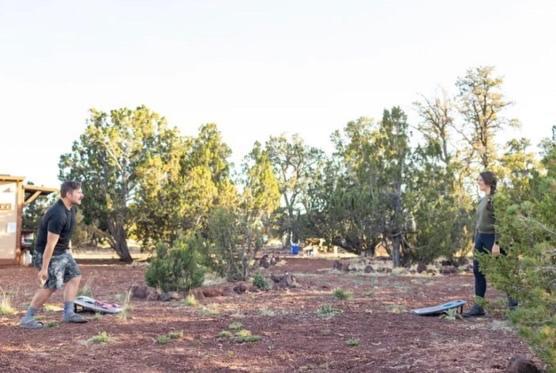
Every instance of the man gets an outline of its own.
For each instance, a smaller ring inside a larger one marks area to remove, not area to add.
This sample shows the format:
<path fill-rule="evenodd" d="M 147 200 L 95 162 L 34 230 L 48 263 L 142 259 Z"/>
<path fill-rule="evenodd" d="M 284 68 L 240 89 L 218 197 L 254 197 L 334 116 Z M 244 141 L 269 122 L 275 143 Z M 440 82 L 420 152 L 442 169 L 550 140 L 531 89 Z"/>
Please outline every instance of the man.
<path fill-rule="evenodd" d="M 37 233 L 33 265 L 39 269 L 38 276 L 38 281 L 41 287 L 35 294 L 25 315 L 20 322 L 21 327 L 31 329 L 38 329 L 44 326 L 41 322 L 35 319 L 35 315 L 54 292 L 59 289 L 64 288 L 64 304 L 63 321 L 69 323 L 84 323 L 88 321 L 74 312 L 74 301 L 78 291 L 81 275 L 79 267 L 72 256 L 68 251 L 71 237 L 76 224 L 76 205 L 80 205 L 84 196 L 82 192 L 80 183 L 72 181 L 65 181 L 61 187 L 61 198 L 54 205 L 49 208 L 41 220 Z"/>

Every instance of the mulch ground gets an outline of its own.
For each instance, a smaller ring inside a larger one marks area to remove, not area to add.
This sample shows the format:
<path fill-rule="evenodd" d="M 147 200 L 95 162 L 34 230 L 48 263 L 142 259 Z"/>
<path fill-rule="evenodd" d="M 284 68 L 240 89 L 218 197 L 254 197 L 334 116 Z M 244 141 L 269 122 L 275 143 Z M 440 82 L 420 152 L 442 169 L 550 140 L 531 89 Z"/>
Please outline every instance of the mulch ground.
<path fill-rule="evenodd" d="M 248 372 L 336 371 L 341 372 L 503 372 L 512 356 L 522 355 L 539 361 L 499 312 L 484 318 L 468 321 L 420 317 L 410 314 L 408 310 L 455 299 L 472 300 L 472 276 L 468 274 L 432 277 L 353 273 L 345 273 L 331 270 L 332 262 L 324 259 L 300 259 L 287 258 L 285 265 L 264 270 L 266 275 L 288 271 L 296 276 L 300 288 L 259 292 L 203 299 L 194 308 L 179 301 L 169 302 L 134 300 L 127 320 L 109 316 L 91 316 L 89 324 L 69 325 L 59 323 L 62 314 L 58 310 L 43 311 L 40 319 L 51 324 L 48 329 L 31 331 L 17 328 L 18 320 L 36 288 L 34 281 L 37 272 L 31 268 L 9 267 L 0 269 L 0 285 L 19 313 L 11 316 L 0 316 L 0 372 L 7 372 L 227 372 L 231 371 Z M 119 265 L 103 261 L 102 265 L 82 264 L 83 282 L 89 282 L 97 299 L 115 301 L 134 284 L 144 283 L 144 265 Z M 217 336 L 233 322 L 239 322 L 254 335 L 262 337 L 258 342 L 240 343 L 233 338 Z M 337 300 L 331 294 L 336 287 L 352 293 L 351 300 Z M 106 344 L 87 343 L 89 339 L 105 331 L 110 337 Z M 165 344 L 158 342 L 159 336 L 177 331 L 177 338 Z M 62 306 L 61 294 L 55 294 L 48 304 Z M 501 297 L 489 290 L 489 298 Z"/>

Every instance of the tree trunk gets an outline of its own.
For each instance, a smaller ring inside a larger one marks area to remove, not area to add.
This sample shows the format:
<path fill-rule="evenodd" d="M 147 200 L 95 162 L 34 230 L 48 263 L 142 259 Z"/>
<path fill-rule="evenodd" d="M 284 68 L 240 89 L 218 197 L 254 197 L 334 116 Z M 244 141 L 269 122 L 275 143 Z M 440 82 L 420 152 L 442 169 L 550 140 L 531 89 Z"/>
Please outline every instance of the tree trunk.
<path fill-rule="evenodd" d="M 397 233 L 392 239 L 392 256 L 393 266 L 394 268 L 399 267 L 400 267 L 401 263 L 400 251 L 401 243 L 401 237 L 400 233 Z"/>
<path fill-rule="evenodd" d="M 128 263 L 134 262 L 130 254 L 127 244 L 127 239 L 125 230 L 122 224 L 109 218 L 108 225 L 109 231 L 114 241 L 111 245 L 118 255 L 121 261 Z"/>

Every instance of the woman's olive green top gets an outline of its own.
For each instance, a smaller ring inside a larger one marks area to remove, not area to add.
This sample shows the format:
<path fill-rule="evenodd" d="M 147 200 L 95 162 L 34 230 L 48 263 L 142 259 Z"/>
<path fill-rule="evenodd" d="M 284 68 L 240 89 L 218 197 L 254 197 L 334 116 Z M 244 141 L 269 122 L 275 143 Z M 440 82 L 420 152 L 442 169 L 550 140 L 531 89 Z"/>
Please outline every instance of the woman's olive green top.
<path fill-rule="evenodd" d="M 496 240 L 498 240 L 495 228 L 495 217 L 492 199 L 492 195 L 487 195 L 481 199 L 478 204 L 477 213 L 476 232 L 479 233 L 492 234 L 496 234 Z"/>

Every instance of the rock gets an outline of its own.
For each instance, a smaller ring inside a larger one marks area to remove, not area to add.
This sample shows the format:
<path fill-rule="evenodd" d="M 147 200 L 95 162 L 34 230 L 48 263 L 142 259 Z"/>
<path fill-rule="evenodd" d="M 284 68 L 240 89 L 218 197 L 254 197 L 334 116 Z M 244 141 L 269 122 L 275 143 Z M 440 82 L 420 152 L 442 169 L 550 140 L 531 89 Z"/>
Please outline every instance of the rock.
<path fill-rule="evenodd" d="M 233 296 L 235 293 L 232 287 L 227 286 L 222 289 L 222 295 L 225 296 Z"/>
<path fill-rule="evenodd" d="M 343 267 L 342 263 L 338 260 L 335 260 L 333 263 L 333 269 L 335 269 L 341 271 Z"/>
<path fill-rule="evenodd" d="M 372 266 L 371 265 L 367 265 L 364 270 L 365 273 L 370 273 L 374 272 L 374 270 Z"/>
<path fill-rule="evenodd" d="M 269 268 L 271 265 L 271 259 L 268 254 L 265 254 L 259 261 L 259 266 L 265 268 Z"/>
<path fill-rule="evenodd" d="M 440 273 L 444 275 L 456 274 L 458 271 L 456 267 L 452 265 L 444 265 L 446 266 L 442 266 L 440 270 Z"/>
<path fill-rule="evenodd" d="M 190 294 L 194 296 L 196 300 L 201 300 L 205 299 L 205 297 L 202 291 L 206 289 L 195 289 L 190 291 Z"/>
<path fill-rule="evenodd" d="M 222 289 L 214 288 L 204 288 L 203 290 L 202 288 L 202 293 L 205 298 L 211 298 L 215 297 L 222 296 L 224 295 Z"/>
<path fill-rule="evenodd" d="M 160 295 L 159 300 L 164 301 L 162 302 L 167 302 L 171 300 L 172 299 L 170 295 L 170 293 L 166 292 L 162 292 Z"/>
<path fill-rule="evenodd" d="M 417 265 L 417 269 L 416 269 L 418 273 L 422 273 L 426 271 L 427 269 L 427 268 L 426 264 L 425 264 L 421 262 Z"/>
<path fill-rule="evenodd" d="M 247 285 L 246 287 L 245 283 L 240 283 L 234 287 L 233 290 L 234 292 L 238 294 L 242 294 L 246 292 L 247 290 Z"/>
<path fill-rule="evenodd" d="M 401 267 L 397 267 L 391 270 L 392 274 L 398 276 L 402 275 L 406 275 L 408 272 L 406 268 Z"/>
<path fill-rule="evenodd" d="M 148 286 L 144 285 L 134 285 L 130 287 L 131 297 L 134 299 L 146 299 L 149 295 L 149 290 Z"/>
<path fill-rule="evenodd" d="M 274 288 L 276 289 L 295 288 L 299 286 L 294 276 L 288 273 L 284 273 L 286 274 L 280 275 L 271 274 L 271 278 L 274 284 Z"/>
<path fill-rule="evenodd" d="M 540 373 L 541 371 L 532 361 L 522 356 L 513 356 L 508 367 L 506 370 L 507 373 Z"/>
<path fill-rule="evenodd" d="M 171 300 L 181 300 L 182 298 L 181 294 L 175 291 L 171 291 L 173 292 L 168 292 L 168 296 L 169 296 Z"/>

